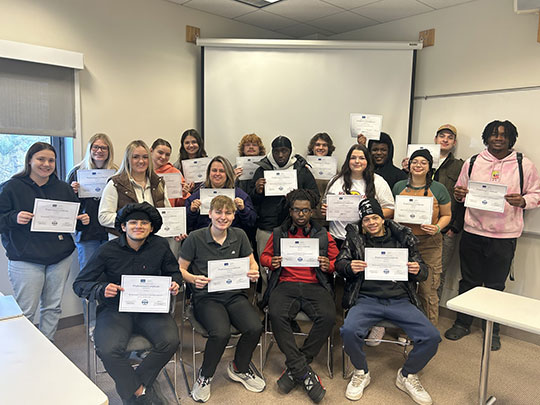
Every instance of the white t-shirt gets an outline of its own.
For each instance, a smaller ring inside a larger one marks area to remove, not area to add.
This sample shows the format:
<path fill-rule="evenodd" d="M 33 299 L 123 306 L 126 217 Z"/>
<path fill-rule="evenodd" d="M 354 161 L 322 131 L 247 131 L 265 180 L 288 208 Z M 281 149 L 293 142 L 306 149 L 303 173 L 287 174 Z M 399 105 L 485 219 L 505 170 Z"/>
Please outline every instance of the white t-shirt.
<path fill-rule="evenodd" d="M 387 182 L 379 174 L 374 174 L 375 196 L 382 208 L 394 209 L 394 198 L 391 190 Z M 329 228 L 330 234 L 336 239 L 344 240 L 346 235 L 345 226 L 351 222 L 341 221 L 330 221 Z M 366 185 L 364 179 L 358 180 L 353 179 L 351 190 L 351 194 L 355 194 L 360 195 L 365 198 Z M 344 183 L 342 177 L 339 177 L 327 191 L 326 194 L 334 195 L 345 194 L 343 187 Z"/>

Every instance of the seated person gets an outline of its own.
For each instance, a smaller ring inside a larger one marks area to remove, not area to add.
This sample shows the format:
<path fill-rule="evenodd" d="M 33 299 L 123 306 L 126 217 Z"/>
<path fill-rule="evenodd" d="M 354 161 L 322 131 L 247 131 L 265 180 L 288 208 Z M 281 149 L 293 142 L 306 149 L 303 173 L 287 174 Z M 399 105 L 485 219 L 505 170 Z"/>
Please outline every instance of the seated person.
<path fill-rule="evenodd" d="M 418 404 L 432 404 L 432 399 L 420 382 L 417 373 L 421 371 L 435 354 L 441 341 L 440 334 L 421 310 L 416 291 L 418 282 L 427 279 L 427 268 L 420 255 L 416 246 L 417 240 L 410 229 L 391 220 L 384 220 L 382 208 L 375 199 L 363 199 L 359 205 L 361 229 L 356 223 L 347 225 L 347 233 L 345 242 L 336 261 L 336 271 L 346 279 L 343 301 L 344 308 L 350 308 L 340 330 L 345 351 L 350 357 L 355 370 L 346 390 L 346 397 L 351 400 L 359 400 L 370 381 L 370 376 L 363 347 L 364 341 L 371 327 L 381 320 L 387 320 L 402 328 L 413 342 L 414 346 L 403 366 L 397 373 L 396 384 L 399 389 L 405 392 Z M 381 248 L 407 248 L 409 259 L 407 264 L 409 277 L 408 281 L 386 281 L 364 280 L 364 274 L 367 264 L 364 259 L 366 247 Z"/>
<path fill-rule="evenodd" d="M 203 362 L 191 393 L 192 398 L 199 402 L 207 402 L 210 397 L 210 384 L 218 364 L 229 340 L 231 324 L 242 334 L 237 344 L 234 360 L 227 366 L 227 374 L 234 381 L 242 383 L 248 391 L 261 392 L 266 386 L 265 382 L 251 362 L 252 355 L 259 341 L 262 330 L 262 323 L 255 309 L 248 301 L 247 290 L 234 290 L 215 292 L 208 292 L 208 284 L 212 282 L 208 275 L 208 262 L 212 260 L 222 260 L 249 257 L 249 271 L 245 274 L 253 282 L 257 281 L 259 274 L 258 266 L 253 256 L 251 245 L 244 231 L 231 226 L 234 220 L 236 205 L 228 196 L 216 196 L 211 202 L 209 214 L 211 225 L 191 232 L 181 247 L 179 263 L 182 274 L 186 282 L 193 285 L 190 289 L 192 293 L 192 299 L 195 317 L 209 333 L 205 348 Z"/>
<path fill-rule="evenodd" d="M 286 196 L 289 208 L 289 216 L 280 227 L 275 228 L 268 241 L 261 257 L 261 265 L 267 267 L 272 271 L 263 302 L 264 305 L 269 304 L 269 318 L 277 344 L 286 357 L 286 368 L 277 382 L 280 392 L 288 393 L 297 385 L 301 385 L 316 404 L 322 400 L 326 392 L 317 375 L 309 365 L 318 353 L 332 331 L 336 317 L 333 293 L 333 281 L 334 263 L 338 253 L 336 243 L 324 227 L 311 220 L 313 211 L 318 201 L 317 196 L 310 190 L 297 189 L 290 192 Z M 317 238 L 319 243 L 319 267 L 281 267 L 280 242 L 282 238 Z M 291 323 L 301 310 L 313 321 L 313 325 L 301 348 L 296 345 Z"/>
<path fill-rule="evenodd" d="M 121 275 L 162 276 L 172 276 L 170 291 L 175 296 L 178 292 L 182 277 L 166 239 L 153 234 L 161 229 L 162 221 L 159 211 L 145 202 L 125 205 L 118 213 L 115 222 L 116 229 L 121 232 L 120 237 L 101 245 L 75 280 L 72 288 L 79 297 L 99 300 L 94 338 L 97 353 L 103 362 L 105 368 L 115 382 L 117 391 L 125 404 L 145 404 L 160 403 L 158 394 L 152 386 L 158 374 L 175 353 L 179 344 L 178 328 L 170 313 L 151 313 L 119 312 L 119 291 L 123 291 L 121 284 Z M 153 347 L 137 368 L 133 369 L 124 351 L 133 332 L 140 334 L 152 342 Z"/>

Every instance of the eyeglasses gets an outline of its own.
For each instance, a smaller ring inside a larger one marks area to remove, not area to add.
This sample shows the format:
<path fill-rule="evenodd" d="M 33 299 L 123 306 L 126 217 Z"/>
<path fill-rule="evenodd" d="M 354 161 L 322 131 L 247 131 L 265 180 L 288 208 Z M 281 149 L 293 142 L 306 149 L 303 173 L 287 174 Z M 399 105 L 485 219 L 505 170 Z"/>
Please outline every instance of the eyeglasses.
<path fill-rule="evenodd" d="M 109 147 L 107 146 L 92 145 L 91 149 L 94 151 L 108 151 Z"/>
<path fill-rule="evenodd" d="M 296 214 L 302 213 L 302 214 L 306 215 L 311 212 L 312 212 L 312 210 L 307 208 L 300 209 L 298 208 L 294 208 L 294 207 L 290 209 Z"/>

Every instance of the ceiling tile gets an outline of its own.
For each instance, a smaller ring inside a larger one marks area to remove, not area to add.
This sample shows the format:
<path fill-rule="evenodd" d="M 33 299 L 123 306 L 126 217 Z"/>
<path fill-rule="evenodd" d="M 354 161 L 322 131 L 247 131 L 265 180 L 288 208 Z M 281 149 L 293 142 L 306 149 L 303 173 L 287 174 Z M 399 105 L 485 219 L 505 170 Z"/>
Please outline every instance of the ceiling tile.
<path fill-rule="evenodd" d="M 342 8 L 348 10 L 366 5 L 372 3 L 376 2 L 381 0 L 320 0 L 322 1 Z"/>
<path fill-rule="evenodd" d="M 386 22 L 424 13 L 426 12 L 433 11 L 433 8 L 429 7 L 414 0 L 381 0 L 381 1 L 357 8 L 353 9 L 352 11 L 363 16 L 382 22 Z"/>
<path fill-rule="evenodd" d="M 272 30 L 276 30 L 290 26 L 296 23 L 296 21 L 274 14 L 266 12 L 263 10 L 259 10 L 257 11 L 243 15 L 234 20 L 257 26 L 266 29 Z"/>
<path fill-rule="evenodd" d="M 306 37 L 307 36 L 320 33 L 327 36 L 331 34 L 311 25 L 300 23 L 284 28 L 277 30 L 279 32 L 288 36 L 296 38 Z"/>
<path fill-rule="evenodd" d="M 265 7 L 264 11 L 268 12 L 299 21 L 304 22 L 320 18 L 343 11 L 342 9 L 321 1 L 319 0 L 285 0 Z"/>
<path fill-rule="evenodd" d="M 340 13 L 312 21 L 309 24 L 337 34 L 363 28 L 377 24 L 377 22 L 357 14 L 346 11 L 341 13 Z"/>
<path fill-rule="evenodd" d="M 234 18 L 257 10 L 257 8 L 249 5 L 232 0 L 192 0 L 182 5 L 184 6 L 228 18 Z"/>
<path fill-rule="evenodd" d="M 419 2 L 436 9 L 440 9 L 448 7 L 473 1 L 475 0 L 418 0 Z"/>

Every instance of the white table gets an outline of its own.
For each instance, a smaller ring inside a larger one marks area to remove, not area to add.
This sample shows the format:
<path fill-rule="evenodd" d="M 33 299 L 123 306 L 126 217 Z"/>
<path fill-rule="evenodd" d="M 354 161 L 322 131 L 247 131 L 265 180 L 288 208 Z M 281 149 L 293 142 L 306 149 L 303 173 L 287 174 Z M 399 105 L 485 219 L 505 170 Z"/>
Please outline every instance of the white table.
<path fill-rule="evenodd" d="M 496 397 L 490 397 L 486 402 L 488 379 L 489 361 L 493 328 L 494 322 L 540 335 L 540 300 L 533 299 L 482 287 L 476 287 L 448 301 L 447 308 L 486 320 L 486 328 L 483 347 L 479 391 L 479 405 L 492 404 L 496 401 Z"/>
<path fill-rule="evenodd" d="M 17 405 L 36 404 L 44 405 L 55 404 L 99 405 L 109 404 L 107 396 L 33 325 L 25 316 L 0 321 L 0 403 Z"/>

